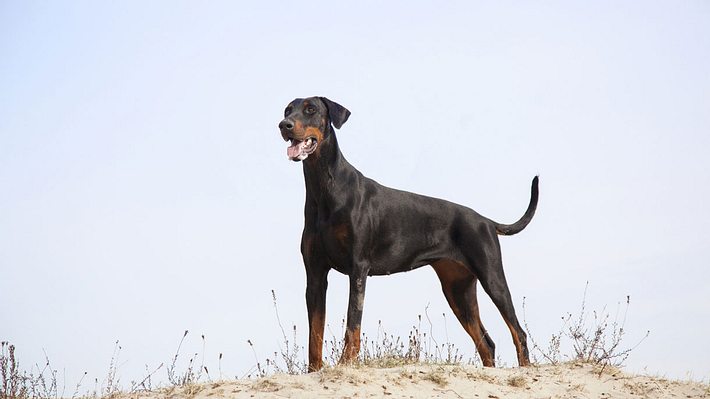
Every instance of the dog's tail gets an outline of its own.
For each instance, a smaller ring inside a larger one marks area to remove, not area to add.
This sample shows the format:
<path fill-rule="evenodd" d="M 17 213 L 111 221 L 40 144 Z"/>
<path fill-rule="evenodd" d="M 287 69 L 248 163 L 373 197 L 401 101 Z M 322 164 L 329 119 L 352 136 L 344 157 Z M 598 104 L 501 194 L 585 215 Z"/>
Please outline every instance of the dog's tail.
<path fill-rule="evenodd" d="M 496 230 L 499 235 L 513 235 L 520 232 L 527 226 L 534 216 L 536 209 L 539 195 L 538 184 L 539 176 L 535 176 L 532 181 L 531 192 L 531 198 L 527 209 L 525 213 L 518 221 L 513 224 L 508 225 L 496 223 L 494 221 Z"/>

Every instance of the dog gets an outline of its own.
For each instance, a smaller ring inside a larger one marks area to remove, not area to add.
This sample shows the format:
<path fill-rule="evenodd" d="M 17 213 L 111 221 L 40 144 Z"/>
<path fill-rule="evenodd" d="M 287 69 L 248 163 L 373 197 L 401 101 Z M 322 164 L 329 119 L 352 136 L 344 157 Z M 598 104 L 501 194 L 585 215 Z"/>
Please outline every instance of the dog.
<path fill-rule="evenodd" d="M 517 319 L 503 269 L 498 235 L 513 235 L 523 230 L 534 216 L 538 199 L 538 175 L 533 178 L 529 206 L 520 220 L 510 225 L 500 224 L 464 206 L 443 200 L 385 187 L 366 177 L 347 161 L 340 150 L 335 132 L 342 127 L 351 114 L 348 109 L 324 97 L 295 98 L 285 109 L 284 117 L 278 126 L 283 140 L 291 142 L 286 152 L 290 160 L 302 163 L 306 187 L 305 210 L 305 224 L 301 241 L 301 250 L 307 278 L 306 297 L 309 325 L 309 373 L 322 368 L 322 351 L 326 304 L 327 274 L 331 268 L 349 276 L 349 297 L 344 347 L 339 363 L 349 363 L 356 360 L 360 349 L 360 331 L 367 277 L 403 272 L 430 265 L 437 274 L 447 301 L 460 323 L 473 340 L 485 367 L 495 367 L 495 344 L 481 323 L 477 299 L 477 284 L 478 280 L 497 307 L 510 330 L 520 366 L 530 365 L 526 336 Z"/>

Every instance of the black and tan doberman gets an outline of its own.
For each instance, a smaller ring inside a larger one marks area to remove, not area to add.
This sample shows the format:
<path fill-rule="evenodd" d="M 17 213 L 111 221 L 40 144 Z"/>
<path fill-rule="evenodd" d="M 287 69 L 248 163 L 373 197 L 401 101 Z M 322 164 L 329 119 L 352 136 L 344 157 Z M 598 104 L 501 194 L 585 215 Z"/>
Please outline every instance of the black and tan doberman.
<path fill-rule="evenodd" d="M 324 97 L 294 99 L 286 108 L 284 118 L 278 125 L 283 139 L 291 142 L 286 152 L 290 160 L 302 161 L 306 188 L 305 223 L 300 245 L 307 276 L 306 299 L 309 323 L 309 372 L 322 368 L 322 350 L 326 302 L 327 274 L 331 268 L 349 276 L 349 299 L 344 347 L 340 363 L 356 361 L 360 347 L 360 330 L 367 277 L 407 271 L 430 264 L 437 274 L 447 301 L 463 327 L 472 338 L 485 366 L 494 367 L 495 346 L 480 320 L 476 285 L 479 281 L 502 315 L 511 332 L 520 366 L 529 365 L 526 336 L 517 319 L 503 269 L 498 235 L 513 235 L 524 229 L 535 214 L 538 197 L 538 177 L 533 178 L 529 205 L 521 219 L 512 225 L 499 224 L 466 207 L 443 200 L 385 187 L 364 176 L 345 159 L 339 148 L 334 128 L 340 129 L 351 114 L 346 108 Z"/>

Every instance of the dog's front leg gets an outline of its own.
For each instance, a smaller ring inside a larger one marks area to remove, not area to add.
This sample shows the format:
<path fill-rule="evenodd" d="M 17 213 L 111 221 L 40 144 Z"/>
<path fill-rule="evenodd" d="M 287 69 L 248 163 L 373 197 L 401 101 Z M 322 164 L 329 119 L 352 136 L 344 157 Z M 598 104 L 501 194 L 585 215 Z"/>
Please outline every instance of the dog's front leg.
<path fill-rule="evenodd" d="M 309 344 L 308 348 L 309 358 L 308 372 L 312 372 L 320 370 L 323 365 L 322 355 L 323 339 L 325 320 L 327 281 L 328 268 L 320 267 L 316 261 L 306 267 L 307 275 L 306 300 L 308 313 L 309 327 Z"/>
<path fill-rule="evenodd" d="M 341 364 L 346 364 L 354 362 L 358 356 L 360 348 L 360 333 L 366 283 L 367 271 L 356 268 L 352 268 L 354 269 L 350 276 L 349 305 L 348 303 L 347 321 L 343 353 L 339 362 Z"/>

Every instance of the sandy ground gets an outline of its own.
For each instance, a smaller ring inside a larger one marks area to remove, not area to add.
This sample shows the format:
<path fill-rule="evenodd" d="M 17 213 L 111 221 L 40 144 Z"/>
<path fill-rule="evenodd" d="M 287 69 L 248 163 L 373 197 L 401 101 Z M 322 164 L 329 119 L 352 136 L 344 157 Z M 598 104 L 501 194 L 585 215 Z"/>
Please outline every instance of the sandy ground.
<path fill-rule="evenodd" d="M 487 369 L 471 366 L 444 366 L 419 364 L 383 369 L 363 367 L 337 367 L 306 375 L 276 375 L 257 380 L 241 380 L 209 383 L 178 388 L 170 388 L 152 392 L 143 392 L 121 395 L 122 398 L 141 398 L 146 399 L 169 398 L 213 399 L 222 398 L 450 398 L 483 398 L 487 399 L 532 398 L 710 398 L 710 385 L 693 382 L 671 381 L 655 377 L 632 375 L 613 369 L 600 370 L 589 364 L 566 364 L 555 366 L 535 366 L 527 368 Z"/>

